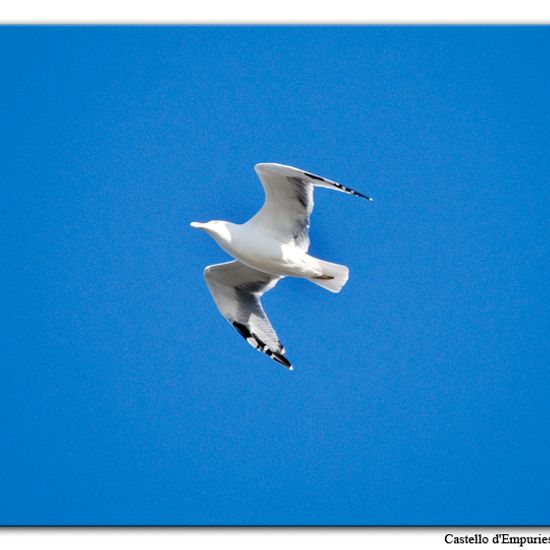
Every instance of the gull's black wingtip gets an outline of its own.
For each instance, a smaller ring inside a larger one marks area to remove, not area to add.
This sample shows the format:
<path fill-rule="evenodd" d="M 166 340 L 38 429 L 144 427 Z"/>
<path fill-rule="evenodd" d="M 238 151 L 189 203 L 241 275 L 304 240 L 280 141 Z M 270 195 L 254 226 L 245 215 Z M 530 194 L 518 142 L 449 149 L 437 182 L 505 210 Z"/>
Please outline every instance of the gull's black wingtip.
<path fill-rule="evenodd" d="M 371 197 L 358 192 L 355 193 L 362 198 L 363 198 L 370 202 L 372 202 L 375 200 Z"/>
<path fill-rule="evenodd" d="M 320 181 L 337 188 L 346 193 L 349 194 L 361 197 L 371 202 L 373 201 L 373 198 L 363 194 L 351 188 L 341 184 L 316 175 L 309 172 L 304 171 L 303 174 L 308 177 L 314 180 Z"/>
<path fill-rule="evenodd" d="M 288 359 L 280 352 L 269 349 L 264 342 L 259 339 L 258 336 L 251 332 L 248 327 L 243 324 L 236 321 L 231 322 L 234 327 L 247 341 L 251 345 L 260 352 L 262 352 L 272 359 L 281 364 L 290 370 L 294 370 Z M 285 349 L 280 345 L 282 352 Z"/>
<path fill-rule="evenodd" d="M 346 188 L 350 193 L 356 196 L 358 196 L 365 199 L 370 202 L 371 202 L 374 200 L 373 198 L 362 193 L 358 191 L 354 190 L 350 188 Z"/>
<path fill-rule="evenodd" d="M 274 360 L 281 364 L 290 370 L 294 370 L 290 362 L 284 355 L 277 353 L 273 353 L 271 356 Z"/>

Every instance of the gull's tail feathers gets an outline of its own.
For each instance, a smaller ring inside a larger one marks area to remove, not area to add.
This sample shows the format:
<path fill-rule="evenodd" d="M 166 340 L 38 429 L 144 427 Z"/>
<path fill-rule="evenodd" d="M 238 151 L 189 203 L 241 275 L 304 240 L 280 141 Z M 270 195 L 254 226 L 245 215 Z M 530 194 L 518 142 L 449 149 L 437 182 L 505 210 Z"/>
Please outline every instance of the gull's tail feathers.
<path fill-rule="evenodd" d="M 339 293 L 349 278 L 349 269 L 345 266 L 321 260 L 317 260 L 322 268 L 322 275 L 308 279 L 312 282 L 334 293 Z"/>

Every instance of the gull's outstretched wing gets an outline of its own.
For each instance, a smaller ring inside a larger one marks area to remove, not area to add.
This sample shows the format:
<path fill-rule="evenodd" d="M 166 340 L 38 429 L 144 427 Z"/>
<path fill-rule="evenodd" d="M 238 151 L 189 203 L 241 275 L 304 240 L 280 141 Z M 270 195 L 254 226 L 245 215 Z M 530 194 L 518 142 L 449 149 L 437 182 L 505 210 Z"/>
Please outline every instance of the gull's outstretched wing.
<path fill-rule="evenodd" d="M 265 191 L 265 201 L 259 212 L 247 222 L 250 226 L 260 228 L 265 233 L 283 242 L 292 241 L 306 251 L 309 247 L 309 219 L 314 206 L 313 195 L 313 186 L 324 187 L 371 200 L 371 198 L 350 188 L 308 172 L 295 168 L 273 163 L 261 163 L 254 166 Z"/>
<path fill-rule="evenodd" d="M 222 314 L 247 341 L 252 346 L 286 367 L 292 369 L 291 364 L 284 355 L 285 351 L 263 309 L 260 299 L 263 294 L 274 287 L 282 277 L 275 276 L 252 269 L 237 261 L 207 266 L 204 273 L 208 287 L 218 308 Z"/>

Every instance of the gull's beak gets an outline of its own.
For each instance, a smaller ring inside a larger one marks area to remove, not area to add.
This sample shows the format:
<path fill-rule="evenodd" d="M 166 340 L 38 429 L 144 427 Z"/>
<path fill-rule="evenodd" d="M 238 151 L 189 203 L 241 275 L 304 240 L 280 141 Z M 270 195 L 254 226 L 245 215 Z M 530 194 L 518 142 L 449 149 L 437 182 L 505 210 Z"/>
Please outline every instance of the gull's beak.
<path fill-rule="evenodd" d="M 199 228 L 199 229 L 203 228 L 206 224 L 198 222 L 192 222 L 191 221 L 190 226 L 194 228 Z"/>

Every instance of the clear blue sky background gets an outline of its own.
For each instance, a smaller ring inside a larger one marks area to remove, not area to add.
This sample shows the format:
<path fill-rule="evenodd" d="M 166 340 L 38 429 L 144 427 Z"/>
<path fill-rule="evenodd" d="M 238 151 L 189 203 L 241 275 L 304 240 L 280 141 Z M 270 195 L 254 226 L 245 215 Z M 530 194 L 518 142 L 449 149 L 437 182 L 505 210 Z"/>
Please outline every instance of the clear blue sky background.
<path fill-rule="evenodd" d="M 1 366 L 0 523 L 9 524 L 549 524 L 550 448 L 549 350 L 550 28 L 81 28 L 0 28 L 0 160 L 3 288 Z M 191 220 L 226 219 L 245 222 L 262 204 L 263 192 L 252 168 L 257 161 L 290 164 L 334 179 L 375 197 L 374 203 L 318 189 L 312 225 L 312 254 L 350 266 L 350 283 L 336 296 L 304 281 L 286 279 L 263 301 L 296 369 L 292 373 L 250 348 L 218 313 L 201 276 L 204 266 L 228 259 L 212 240 L 188 226 Z"/>

